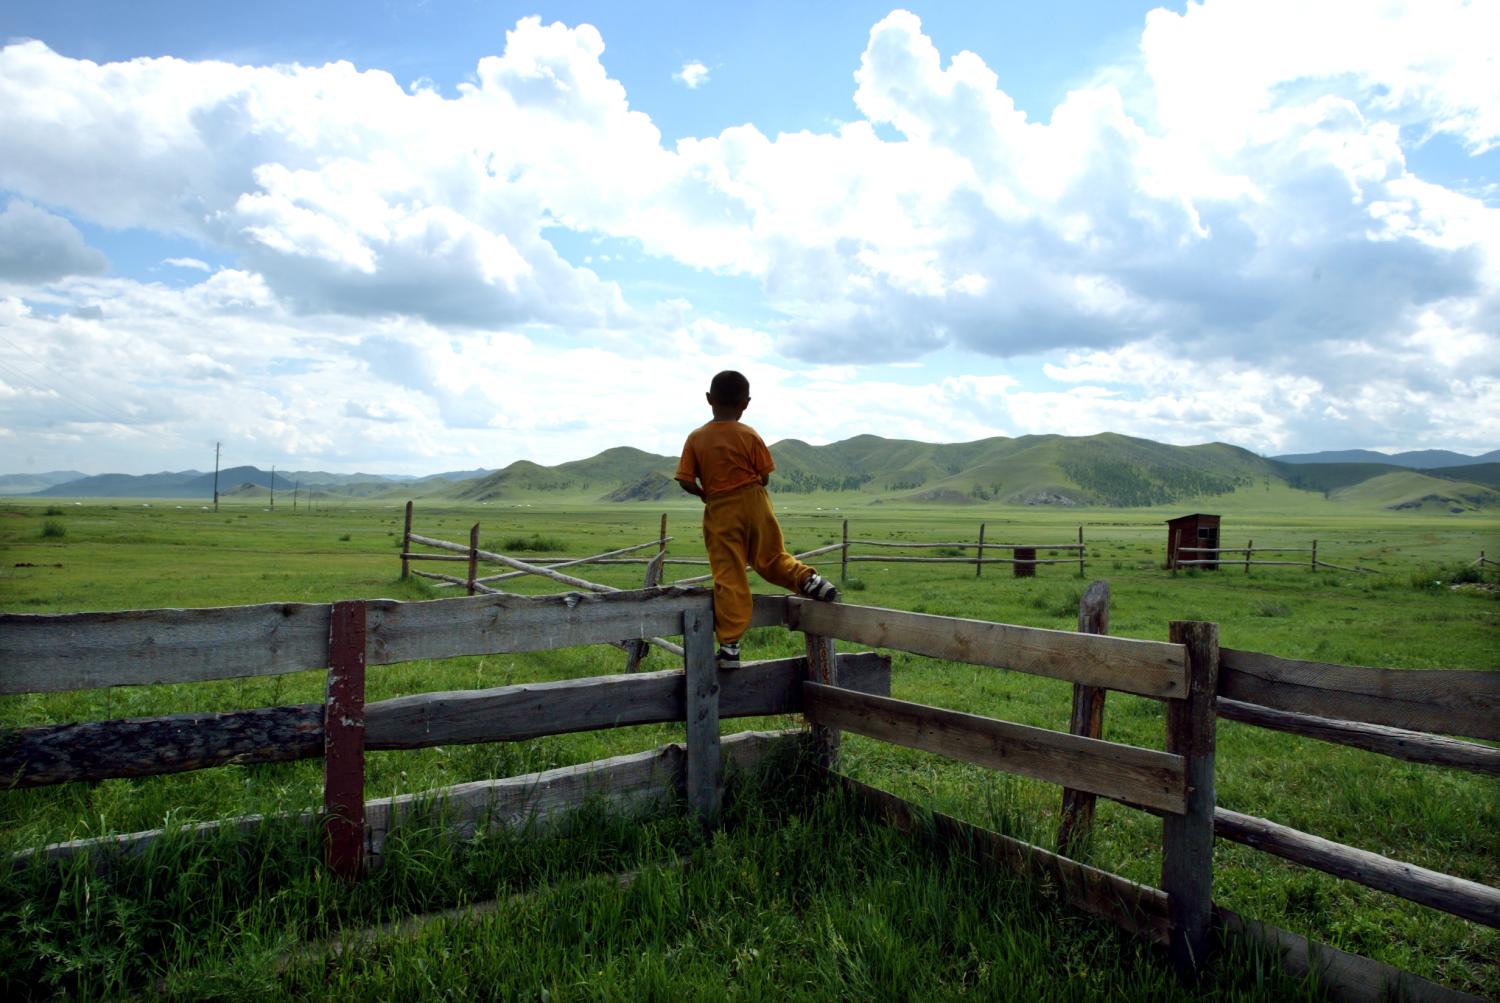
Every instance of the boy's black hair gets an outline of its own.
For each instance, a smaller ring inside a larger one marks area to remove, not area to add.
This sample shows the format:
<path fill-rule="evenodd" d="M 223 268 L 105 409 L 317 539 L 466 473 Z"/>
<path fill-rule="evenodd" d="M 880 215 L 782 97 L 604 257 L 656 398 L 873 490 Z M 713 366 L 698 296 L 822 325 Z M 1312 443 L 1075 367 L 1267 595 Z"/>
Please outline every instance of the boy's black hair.
<path fill-rule="evenodd" d="M 725 405 L 737 404 L 749 398 L 749 381 L 745 376 L 737 371 L 728 370 L 717 373 L 712 379 L 708 393 L 714 402 Z"/>

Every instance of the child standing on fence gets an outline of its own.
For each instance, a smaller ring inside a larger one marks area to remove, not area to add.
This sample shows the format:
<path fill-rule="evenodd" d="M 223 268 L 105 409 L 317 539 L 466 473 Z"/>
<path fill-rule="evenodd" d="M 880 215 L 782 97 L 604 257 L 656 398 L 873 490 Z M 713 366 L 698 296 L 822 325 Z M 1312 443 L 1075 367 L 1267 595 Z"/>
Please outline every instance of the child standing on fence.
<path fill-rule="evenodd" d="M 753 602 L 746 572 L 747 562 L 766 581 L 818 600 L 836 601 L 838 589 L 814 570 L 786 552 L 782 533 L 765 489 L 775 465 L 766 446 L 754 429 L 738 421 L 750 402 L 748 379 L 734 370 L 715 374 L 706 397 L 714 419 L 690 433 L 684 446 L 675 477 L 684 490 L 705 501 L 703 532 L 713 577 L 715 632 L 719 642 L 718 661 L 721 668 L 737 668 L 740 664 L 739 642 L 750 623 Z"/>

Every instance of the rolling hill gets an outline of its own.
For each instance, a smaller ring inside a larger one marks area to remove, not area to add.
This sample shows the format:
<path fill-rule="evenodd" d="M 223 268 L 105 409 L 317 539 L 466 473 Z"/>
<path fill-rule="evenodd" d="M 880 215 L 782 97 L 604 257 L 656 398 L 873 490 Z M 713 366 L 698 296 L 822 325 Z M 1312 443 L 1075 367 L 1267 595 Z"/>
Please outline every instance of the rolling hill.
<path fill-rule="evenodd" d="M 1346 464 L 1351 463 L 1382 464 L 1427 471 L 1437 468 L 1443 468 L 1500 462 L 1500 449 L 1476 456 L 1471 456 L 1447 450 L 1421 450 L 1390 454 L 1384 454 L 1371 450 L 1355 449 L 1301 454 L 1287 454 L 1270 458 L 1276 461 L 1291 464 Z"/>
<path fill-rule="evenodd" d="M 1181 447 L 1112 433 L 1086 437 L 1047 435 L 989 438 L 963 443 L 928 443 L 863 435 L 822 446 L 788 438 L 770 446 L 777 467 L 772 486 L 779 495 L 825 493 L 859 497 L 870 503 L 979 504 L 1135 507 L 1200 503 L 1254 487 L 1277 485 L 1322 495 L 1326 500 L 1364 507 L 1455 512 L 1500 507 L 1500 463 L 1473 463 L 1419 471 L 1390 462 L 1290 462 L 1265 458 L 1223 442 Z M 672 477 L 677 458 L 619 446 L 592 457 L 549 467 L 522 459 L 501 469 L 452 472 L 415 479 L 362 474 L 276 473 L 275 489 L 290 494 L 294 484 L 321 495 L 345 498 L 427 498 L 467 502 L 555 500 L 575 503 L 657 501 L 680 496 Z M 137 477 L 103 475 L 52 485 L 37 494 L 54 497 L 212 498 L 212 474 L 186 471 Z M 220 471 L 220 492 L 270 489 L 271 475 L 252 466 Z"/>

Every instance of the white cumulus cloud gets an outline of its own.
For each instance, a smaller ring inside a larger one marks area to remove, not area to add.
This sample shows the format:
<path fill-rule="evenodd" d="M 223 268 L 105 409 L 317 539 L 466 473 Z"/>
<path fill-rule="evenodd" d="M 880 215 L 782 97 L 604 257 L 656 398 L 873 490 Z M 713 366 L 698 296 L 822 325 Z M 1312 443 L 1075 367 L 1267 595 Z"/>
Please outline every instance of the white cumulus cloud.
<path fill-rule="evenodd" d="M 684 63 L 679 70 L 673 73 L 673 79 L 689 89 L 696 89 L 709 81 L 710 71 L 706 65 L 696 60 L 691 60 Z"/>

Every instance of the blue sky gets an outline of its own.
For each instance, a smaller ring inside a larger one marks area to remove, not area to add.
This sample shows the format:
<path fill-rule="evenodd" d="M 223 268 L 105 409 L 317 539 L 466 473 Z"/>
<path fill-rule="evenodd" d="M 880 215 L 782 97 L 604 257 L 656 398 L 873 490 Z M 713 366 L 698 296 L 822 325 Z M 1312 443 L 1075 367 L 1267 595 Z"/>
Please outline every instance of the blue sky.
<path fill-rule="evenodd" d="M 700 415 L 701 386 L 717 368 L 744 368 L 756 386 L 749 419 L 768 437 L 825 442 L 865 432 L 937 442 L 1003 435 L 1115 431 L 1178 443 L 1227 441 L 1268 454 L 1348 447 L 1488 450 L 1500 442 L 1500 68 L 1482 41 L 1500 31 L 1494 5 L 1243 2 L 1192 4 L 521 4 L 468 2 L 237 5 L 11 2 L 0 16 L 0 467 L 5 471 L 199 469 L 216 440 L 235 461 L 291 468 L 425 473 L 530 459 L 553 463 L 625 444 L 671 454 Z"/>

